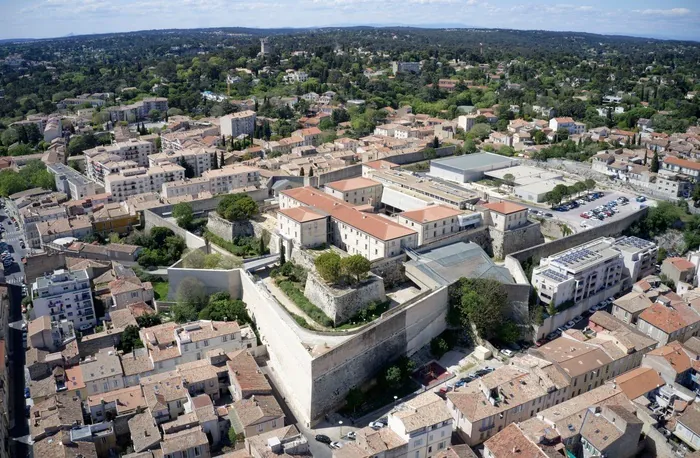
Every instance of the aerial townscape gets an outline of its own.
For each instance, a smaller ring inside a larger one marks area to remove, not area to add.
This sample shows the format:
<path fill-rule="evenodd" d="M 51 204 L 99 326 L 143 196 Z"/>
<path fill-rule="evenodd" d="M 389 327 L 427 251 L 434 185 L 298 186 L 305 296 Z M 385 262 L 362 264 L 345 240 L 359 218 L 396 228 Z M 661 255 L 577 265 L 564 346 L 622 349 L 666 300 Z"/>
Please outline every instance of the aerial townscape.
<path fill-rule="evenodd" d="M 314 29 L 210 28 L 82 35 L 52 39 L 0 41 L 0 458 L 507 458 L 700 457 L 700 43 L 580 33 L 467 28 L 335 27 Z"/>

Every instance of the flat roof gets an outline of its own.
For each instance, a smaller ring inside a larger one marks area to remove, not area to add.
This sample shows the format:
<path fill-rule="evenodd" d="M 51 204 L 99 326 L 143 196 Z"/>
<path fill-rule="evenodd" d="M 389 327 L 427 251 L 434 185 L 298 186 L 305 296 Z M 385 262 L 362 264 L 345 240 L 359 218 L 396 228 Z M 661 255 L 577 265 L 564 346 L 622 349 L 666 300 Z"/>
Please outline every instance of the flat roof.
<path fill-rule="evenodd" d="M 512 158 L 491 153 L 483 152 L 485 153 L 480 153 L 451 157 L 443 159 L 432 160 L 430 165 L 445 166 L 465 170 L 493 166 L 505 167 L 509 164 L 517 163 L 517 160 Z"/>
<path fill-rule="evenodd" d="M 516 165 L 516 166 L 484 172 L 484 175 L 494 178 L 502 180 L 505 175 L 509 174 L 513 176 L 515 184 L 519 186 L 531 184 L 544 180 L 558 179 L 562 177 L 561 173 L 557 173 L 540 169 L 533 167 L 521 165 Z"/>

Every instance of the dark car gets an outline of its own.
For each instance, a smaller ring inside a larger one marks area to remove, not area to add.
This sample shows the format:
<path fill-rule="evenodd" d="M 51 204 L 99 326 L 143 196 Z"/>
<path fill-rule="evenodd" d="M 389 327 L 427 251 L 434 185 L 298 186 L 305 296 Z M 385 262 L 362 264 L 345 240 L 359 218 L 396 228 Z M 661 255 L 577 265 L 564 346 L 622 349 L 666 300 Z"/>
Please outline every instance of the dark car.
<path fill-rule="evenodd" d="M 315 440 L 322 443 L 329 444 L 333 441 L 329 437 L 325 435 L 320 434 L 315 436 Z"/>
<path fill-rule="evenodd" d="M 25 387 L 24 390 L 24 394 L 25 398 L 30 398 L 30 391 L 29 387 Z"/>

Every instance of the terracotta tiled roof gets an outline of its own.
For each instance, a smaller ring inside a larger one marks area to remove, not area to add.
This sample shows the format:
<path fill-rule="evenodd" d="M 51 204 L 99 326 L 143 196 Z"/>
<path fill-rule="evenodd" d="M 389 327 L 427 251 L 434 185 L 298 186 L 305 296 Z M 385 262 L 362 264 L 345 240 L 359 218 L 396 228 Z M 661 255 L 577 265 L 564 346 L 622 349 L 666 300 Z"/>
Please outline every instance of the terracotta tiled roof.
<path fill-rule="evenodd" d="M 525 210 L 526 210 L 526 207 L 513 203 L 505 201 L 501 202 L 484 204 L 483 206 L 488 209 L 502 214 L 510 214 Z"/>
<path fill-rule="evenodd" d="M 293 220 L 301 223 L 326 218 L 326 216 L 315 212 L 309 207 L 292 207 L 294 208 L 282 209 L 278 212 L 288 217 Z"/>
<path fill-rule="evenodd" d="M 437 221 L 443 219 L 457 216 L 463 214 L 463 212 L 452 208 L 440 205 L 435 205 L 415 210 L 403 212 L 399 216 L 421 223 Z"/>
<path fill-rule="evenodd" d="M 679 374 L 689 370 L 692 366 L 692 362 L 690 356 L 684 350 L 681 344 L 677 342 L 672 342 L 664 346 L 656 349 L 655 349 L 648 353 L 651 356 L 659 356 L 665 359 L 675 371 L 675 372 Z"/>
<path fill-rule="evenodd" d="M 344 192 L 356 190 L 376 186 L 381 186 L 381 183 L 371 179 L 367 178 L 359 177 L 344 180 L 332 182 L 324 185 L 335 190 Z"/>
<path fill-rule="evenodd" d="M 633 400 L 665 384 L 664 380 L 660 376 L 654 369 L 647 367 L 640 367 L 619 376 L 614 380 L 629 399 Z"/>

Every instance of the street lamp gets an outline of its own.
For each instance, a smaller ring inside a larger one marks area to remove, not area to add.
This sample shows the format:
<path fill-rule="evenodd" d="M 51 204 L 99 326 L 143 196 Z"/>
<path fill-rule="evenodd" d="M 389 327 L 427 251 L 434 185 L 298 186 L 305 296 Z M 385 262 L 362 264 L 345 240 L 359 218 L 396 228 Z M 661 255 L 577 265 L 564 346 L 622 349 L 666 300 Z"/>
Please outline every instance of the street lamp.
<path fill-rule="evenodd" d="M 396 405 L 398 397 L 397 395 L 394 395 L 394 407 L 396 407 Z"/>
<path fill-rule="evenodd" d="M 342 428 L 343 422 L 341 419 L 338 423 L 340 427 L 340 438 L 344 437 L 343 436 Z"/>

